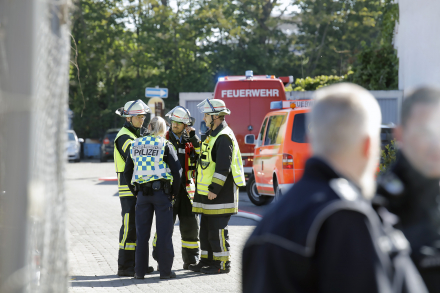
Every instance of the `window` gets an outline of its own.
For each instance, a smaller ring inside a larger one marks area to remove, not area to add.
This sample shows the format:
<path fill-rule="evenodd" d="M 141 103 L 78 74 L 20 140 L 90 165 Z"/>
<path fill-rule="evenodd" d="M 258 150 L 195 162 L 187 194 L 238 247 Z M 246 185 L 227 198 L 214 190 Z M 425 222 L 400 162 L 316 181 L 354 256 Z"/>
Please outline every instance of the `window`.
<path fill-rule="evenodd" d="M 260 130 L 260 132 L 256 141 L 256 143 L 255 147 L 260 147 L 262 145 L 262 141 L 263 137 L 267 122 L 268 118 L 265 118 L 265 119 Z"/>
<path fill-rule="evenodd" d="M 282 136 L 278 137 L 278 134 L 281 127 L 285 119 L 285 115 L 275 115 L 277 116 L 272 116 L 269 118 L 266 135 L 264 141 L 264 145 L 271 145 L 280 144 L 282 139 Z"/>
<path fill-rule="evenodd" d="M 75 141 L 76 140 L 75 137 L 74 133 L 70 132 L 68 132 L 68 141 Z"/>
<path fill-rule="evenodd" d="M 292 130 L 292 134 L 291 139 L 293 142 L 302 143 L 306 143 L 306 131 L 305 122 L 306 118 L 304 113 L 295 114 Z"/>
<path fill-rule="evenodd" d="M 118 132 L 109 132 L 108 134 L 107 132 L 107 137 L 110 141 L 114 141 L 114 140 L 116 137 Z"/>
<path fill-rule="evenodd" d="M 381 139 L 381 148 L 384 150 L 386 146 L 386 145 L 391 144 L 391 142 L 393 139 L 393 130 L 394 129 L 390 128 L 381 127 L 381 135 L 380 133 Z"/>

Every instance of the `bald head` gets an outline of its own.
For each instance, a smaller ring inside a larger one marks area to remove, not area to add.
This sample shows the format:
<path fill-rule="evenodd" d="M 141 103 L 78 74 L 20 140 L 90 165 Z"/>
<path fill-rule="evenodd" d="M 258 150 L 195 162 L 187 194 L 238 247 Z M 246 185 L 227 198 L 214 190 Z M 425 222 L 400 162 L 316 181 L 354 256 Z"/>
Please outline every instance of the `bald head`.
<path fill-rule="evenodd" d="M 345 83 L 329 86 L 317 91 L 315 97 L 315 103 L 309 115 L 309 136 L 313 154 L 326 160 L 338 173 L 356 183 L 362 190 L 365 197 L 370 198 L 374 195 L 375 187 L 375 171 L 377 167 L 380 151 L 380 136 L 381 114 L 380 108 L 376 100 L 368 91 L 357 85 Z"/>

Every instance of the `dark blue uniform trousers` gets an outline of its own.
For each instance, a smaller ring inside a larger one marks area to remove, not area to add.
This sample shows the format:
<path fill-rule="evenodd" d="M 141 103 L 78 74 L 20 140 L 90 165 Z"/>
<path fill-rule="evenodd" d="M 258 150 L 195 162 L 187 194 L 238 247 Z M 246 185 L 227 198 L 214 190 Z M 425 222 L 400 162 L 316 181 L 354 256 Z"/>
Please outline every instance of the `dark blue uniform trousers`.
<path fill-rule="evenodd" d="M 156 213 L 156 229 L 158 237 L 156 245 L 158 262 L 160 267 L 160 276 L 169 276 L 171 273 L 171 268 L 173 263 L 174 253 L 172 241 L 173 225 L 173 209 L 170 196 L 165 194 L 162 189 L 158 191 L 153 191 L 153 195 L 149 196 L 144 196 L 142 191 L 138 192 L 136 207 L 136 226 L 137 244 L 135 258 L 135 272 L 137 276 L 145 276 L 149 263 L 149 242 L 153 218 L 153 214 Z"/>

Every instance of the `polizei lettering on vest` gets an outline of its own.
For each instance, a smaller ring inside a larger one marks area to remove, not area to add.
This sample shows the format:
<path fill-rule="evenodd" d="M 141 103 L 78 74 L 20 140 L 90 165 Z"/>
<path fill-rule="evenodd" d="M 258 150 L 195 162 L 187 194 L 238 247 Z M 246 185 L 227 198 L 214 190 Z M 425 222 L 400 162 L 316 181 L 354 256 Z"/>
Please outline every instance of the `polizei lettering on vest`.
<path fill-rule="evenodd" d="M 240 90 L 222 90 L 222 98 L 226 97 L 230 98 L 239 97 L 279 97 L 279 90 L 277 89 L 242 89 Z"/>
<path fill-rule="evenodd" d="M 158 156 L 160 152 L 160 148 L 158 146 L 148 145 L 141 145 L 139 146 L 134 146 L 133 149 L 133 156 Z"/>

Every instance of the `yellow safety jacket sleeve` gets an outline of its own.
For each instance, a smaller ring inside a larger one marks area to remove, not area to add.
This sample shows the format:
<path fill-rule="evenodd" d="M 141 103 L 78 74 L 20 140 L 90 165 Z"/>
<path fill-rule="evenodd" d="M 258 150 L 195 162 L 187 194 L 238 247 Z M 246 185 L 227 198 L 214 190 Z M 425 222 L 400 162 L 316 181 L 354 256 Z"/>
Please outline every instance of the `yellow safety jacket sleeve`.
<path fill-rule="evenodd" d="M 214 145 L 212 152 L 212 160 L 216 163 L 215 172 L 213 176 L 212 183 L 208 186 L 208 190 L 215 194 L 219 194 L 225 182 L 228 175 L 231 171 L 231 166 L 233 150 L 233 145 L 231 139 L 226 135 L 220 135 L 217 139 Z"/>
<path fill-rule="evenodd" d="M 128 157 L 130 156 L 131 143 L 133 142 L 133 139 L 127 135 L 121 135 L 116 141 L 116 146 L 114 147 L 117 147 L 120 154 L 123 158 L 125 162 L 127 158 Z"/>

